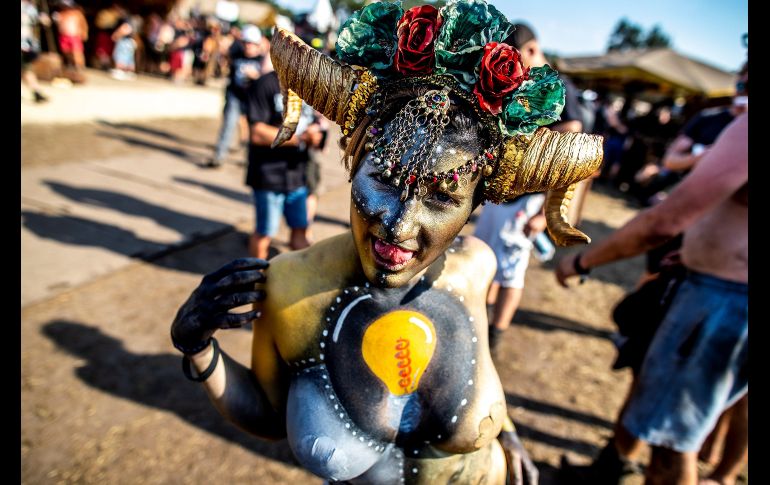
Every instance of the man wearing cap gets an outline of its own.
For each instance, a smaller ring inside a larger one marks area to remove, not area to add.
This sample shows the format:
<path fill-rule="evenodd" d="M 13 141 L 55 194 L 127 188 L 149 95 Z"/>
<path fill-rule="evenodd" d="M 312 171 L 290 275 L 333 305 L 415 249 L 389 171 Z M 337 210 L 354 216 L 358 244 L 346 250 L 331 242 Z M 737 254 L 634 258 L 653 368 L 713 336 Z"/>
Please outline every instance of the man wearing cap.
<path fill-rule="evenodd" d="M 253 81 L 260 77 L 264 58 L 262 44 L 262 35 L 258 27 L 250 24 L 243 27 L 241 38 L 242 49 L 234 46 L 230 49 L 231 61 L 229 80 L 225 93 L 225 104 L 223 114 L 223 120 L 216 146 L 214 157 L 207 163 L 206 167 L 219 167 L 225 158 L 241 115 L 245 115 L 247 111 L 247 91 Z"/>
<path fill-rule="evenodd" d="M 247 102 L 246 113 L 250 130 L 250 137 L 246 183 L 252 188 L 256 212 L 255 231 L 250 237 L 248 247 L 250 256 L 267 260 L 272 239 L 278 231 L 282 214 L 290 230 L 289 246 L 292 251 L 309 247 L 308 232 L 309 221 L 307 209 L 307 166 L 309 159 L 309 149 L 319 147 L 324 137 L 313 108 L 303 102 L 299 121 L 294 135 L 279 147 L 271 147 L 281 125 L 285 102 L 269 54 L 265 58 L 260 79 L 252 83 L 247 90 Z"/>

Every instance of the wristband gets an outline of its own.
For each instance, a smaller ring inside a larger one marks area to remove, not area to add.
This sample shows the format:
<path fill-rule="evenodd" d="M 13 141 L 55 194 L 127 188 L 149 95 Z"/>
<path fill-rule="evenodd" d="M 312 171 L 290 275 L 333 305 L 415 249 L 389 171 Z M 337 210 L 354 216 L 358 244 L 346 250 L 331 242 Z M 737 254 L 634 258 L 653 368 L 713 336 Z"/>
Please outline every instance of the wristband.
<path fill-rule="evenodd" d="M 203 382 L 213 373 L 218 363 L 220 352 L 217 340 L 212 337 L 210 340 L 213 347 L 213 356 L 210 364 L 202 373 L 197 376 L 193 376 L 191 370 L 190 358 L 186 355 L 183 356 L 182 365 L 182 369 L 185 376 L 190 380 L 197 382 Z"/>
<path fill-rule="evenodd" d="M 573 267 L 575 271 L 578 275 L 584 276 L 590 274 L 591 269 L 584 267 L 580 264 L 580 259 L 583 253 L 579 252 L 573 260 Z"/>
<path fill-rule="evenodd" d="M 580 259 L 583 253 L 579 252 L 573 260 L 573 267 L 575 271 L 579 277 L 579 283 L 582 284 L 587 280 L 588 275 L 592 269 L 584 267 L 580 264 Z"/>

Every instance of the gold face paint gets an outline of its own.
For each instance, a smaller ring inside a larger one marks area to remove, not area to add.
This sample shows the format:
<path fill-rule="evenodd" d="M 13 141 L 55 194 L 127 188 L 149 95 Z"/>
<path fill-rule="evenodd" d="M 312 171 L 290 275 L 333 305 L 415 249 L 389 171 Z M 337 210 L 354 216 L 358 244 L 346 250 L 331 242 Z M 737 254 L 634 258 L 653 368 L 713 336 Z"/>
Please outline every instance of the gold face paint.
<path fill-rule="evenodd" d="M 351 194 L 351 226 L 357 251 L 366 276 L 374 285 L 386 287 L 399 287 L 410 282 L 445 252 L 468 219 L 473 209 L 474 193 L 481 177 L 468 178 L 462 183 L 452 187 L 441 184 L 434 184 L 426 188 L 423 196 L 414 194 L 405 201 L 401 201 L 402 189 L 383 179 L 372 154 L 368 153 L 353 179 Z M 439 172 L 448 171 L 461 166 L 481 153 L 475 141 L 465 133 L 445 131 L 436 145 L 433 165 L 427 168 Z"/>

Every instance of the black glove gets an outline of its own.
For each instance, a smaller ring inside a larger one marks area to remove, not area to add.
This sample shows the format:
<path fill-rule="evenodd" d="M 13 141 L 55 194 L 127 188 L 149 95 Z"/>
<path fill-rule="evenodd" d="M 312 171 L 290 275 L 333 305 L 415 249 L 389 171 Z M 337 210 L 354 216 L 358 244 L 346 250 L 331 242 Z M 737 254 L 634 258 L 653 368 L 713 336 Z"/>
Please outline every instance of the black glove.
<path fill-rule="evenodd" d="M 538 481 L 539 473 L 524 447 L 515 431 L 502 431 L 498 438 L 504 450 L 508 467 L 508 482 L 512 485 L 537 485 Z"/>
<path fill-rule="evenodd" d="M 265 260 L 254 258 L 243 258 L 236 260 L 205 276 L 199 285 L 179 310 L 171 327 L 171 336 L 173 344 L 180 351 L 188 355 L 193 355 L 207 347 L 214 332 L 219 329 L 238 328 L 260 317 L 257 310 L 241 313 L 229 313 L 230 309 L 264 300 L 266 292 L 255 289 L 255 284 L 265 282 L 265 276 L 262 271 L 270 264 Z"/>

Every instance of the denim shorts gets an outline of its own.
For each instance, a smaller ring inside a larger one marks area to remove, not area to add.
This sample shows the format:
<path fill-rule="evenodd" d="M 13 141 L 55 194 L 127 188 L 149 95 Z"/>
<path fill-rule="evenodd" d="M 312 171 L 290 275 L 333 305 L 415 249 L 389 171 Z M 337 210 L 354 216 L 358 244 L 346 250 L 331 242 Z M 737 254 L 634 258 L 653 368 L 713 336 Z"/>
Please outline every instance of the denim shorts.
<path fill-rule="evenodd" d="M 622 419 L 623 426 L 633 435 L 653 445 L 681 452 L 697 452 L 724 410 L 732 405 L 748 391 L 747 365 L 748 349 L 748 285 L 689 271 L 651 344 L 641 368 L 636 387 Z"/>
<path fill-rule="evenodd" d="M 282 192 L 254 189 L 253 194 L 256 211 L 256 232 L 261 235 L 273 237 L 277 232 L 280 222 L 281 212 L 285 216 L 287 224 L 290 228 L 306 228 L 308 224 L 308 219 L 306 202 L 307 198 L 307 187 L 302 187 L 292 191 Z"/>
<path fill-rule="evenodd" d="M 134 68 L 135 66 L 135 42 L 130 38 L 122 38 L 116 42 L 113 52 L 113 58 L 116 64 L 120 64 Z"/>

